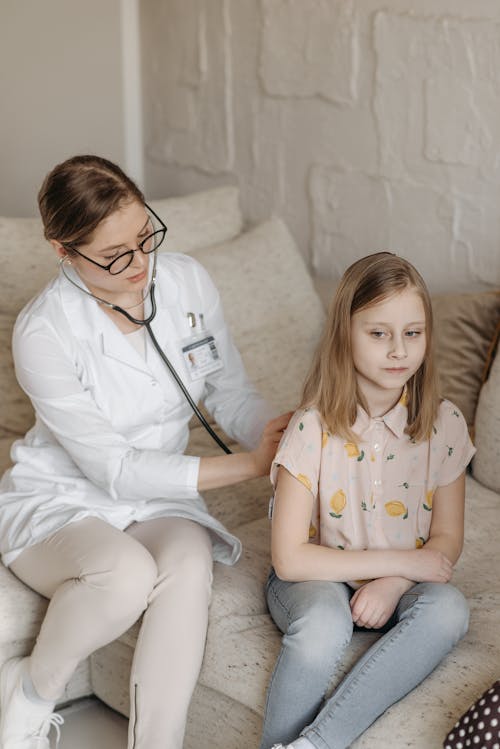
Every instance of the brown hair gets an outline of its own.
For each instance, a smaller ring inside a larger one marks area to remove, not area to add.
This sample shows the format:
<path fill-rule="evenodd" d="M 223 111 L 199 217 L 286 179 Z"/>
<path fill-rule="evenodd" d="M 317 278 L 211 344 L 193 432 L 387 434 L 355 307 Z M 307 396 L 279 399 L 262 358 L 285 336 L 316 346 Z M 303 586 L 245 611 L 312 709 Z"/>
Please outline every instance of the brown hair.
<path fill-rule="evenodd" d="M 429 438 L 437 415 L 439 400 L 436 371 L 434 362 L 432 329 L 433 323 L 431 300 L 423 278 L 408 261 L 389 252 L 379 252 L 360 259 L 348 268 L 342 278 L 331 303 L 325 328 L 304 385 L 301 407 L 316 407 L 326 426 L 331 432 L 355 442 L 357 437 L 351 430 L 357 416 L 358 404 L 369 411 L 358 386 L 353 361 L 351 335 L 351 319 L 353 314 L 407 288 L 415 288 L 423 303 L 426 322 L 426 349 L 424 359 L 420 367 L 407 383 L 408 403 L 408 424 L 405 430 L 414 441 L 421 441 Z"/>
<path fill-rule="evenodd" d="M 137 200 L 144 204 L 144 196 L 137 186 L 117 165 L 106 159 L 95 155 L 81 155 L 70 158 L 58 165 L 46 176 L 38 195 L 38 204 L 44 227 L 44 235 L 47 240 L 56 240 L 64 244 L 79 244 L 90 240 L 93 233 L 101 221 L 130 201 Z"/>

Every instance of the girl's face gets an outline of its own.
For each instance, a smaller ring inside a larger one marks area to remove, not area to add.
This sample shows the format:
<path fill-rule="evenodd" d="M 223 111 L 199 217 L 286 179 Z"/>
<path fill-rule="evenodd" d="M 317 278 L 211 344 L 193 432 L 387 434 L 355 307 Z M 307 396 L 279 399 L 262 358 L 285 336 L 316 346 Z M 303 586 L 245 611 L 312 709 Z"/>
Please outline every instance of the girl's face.
<path fill-rule="evenodd" d="M 114 212 L 100 223 L 94 232 L 91 241 L 84 244 L 80 244 L 75 248 L 88 258 L 104 266 L 108 265 L 119 255 L 129 250 L 137 249 L 138 243 L 151 233 L 151 223 L 143 203 L 133 200 Z M 86 286 L 94 294 L 112 302 L 134 300 L 142 293 L 148 282 L 149 257 L 137 250 L 130 265 L 118 275 L 112 275 L 106 270 L 95 265 L 85 258 L 75 253 L 69 254 L 71 263 Z M 61 257 L 68 254 L 64 247 L 58 242 L 52 241 L 53 246 Z"/>
<path fill-rule="evenodd" d="M 426 321 L 424 305 L 420 296 L 414 287 L 408 287 L 402 291 L 384 299 L 378 303 L 358 311 L 352 316 L 351 323 L 352 353 L 358 384 L 368 404 L 380 402 L 387 396 L 388 401 L 397 400 L 405 383 L 417 372 L 424 359 L 426 348 Z"/>

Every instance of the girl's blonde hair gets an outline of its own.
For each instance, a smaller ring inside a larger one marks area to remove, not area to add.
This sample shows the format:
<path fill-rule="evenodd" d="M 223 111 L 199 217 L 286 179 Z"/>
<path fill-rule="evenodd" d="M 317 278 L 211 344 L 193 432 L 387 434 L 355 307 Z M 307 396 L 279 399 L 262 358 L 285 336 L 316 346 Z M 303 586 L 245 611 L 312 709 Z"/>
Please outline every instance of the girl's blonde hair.
<path fill-rule="evenodd" d="M 405 431 L 414 440 L 418 442 L 429 438 L 436 418 L 440 400 L 439 396 L 433 350 L 433 320 L 431 300 L 423 278 L 408 261 L 389 252 L 379 252 L 360 259 L 348 268 L 342 278 L 331 303 L 325 328 L 304 385 L 301 406 L 317 408 L 325 425 L 330 432 L 354 442 L 359 438 L 351 431 L 357 417 L 358 403 L 368 412 L 367 405 L 358 387 L 352 352 L 351 331 L 351 318 L 355 313 L 408 288 L 415 289 L 424 304 L 426 325 L 426 348 L 423 363 L 407 384 L 408 423 Z"/>

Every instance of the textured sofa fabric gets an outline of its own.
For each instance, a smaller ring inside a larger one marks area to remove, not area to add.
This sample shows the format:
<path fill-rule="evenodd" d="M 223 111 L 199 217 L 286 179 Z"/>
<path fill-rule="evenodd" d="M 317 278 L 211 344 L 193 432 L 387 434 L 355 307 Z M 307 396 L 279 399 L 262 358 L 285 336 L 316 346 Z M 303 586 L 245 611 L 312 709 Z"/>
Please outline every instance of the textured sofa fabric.
<path fill-rule="evenodd" d="M 220 291 L 226 315 L 250 375 L 262 392 L 282 409 L 294 408 L 300 395 L 300 388 L 324 320 L 324 312 L 300 255 L 285 225 L 274 217 L 244 234 L 234 187 L 193 196 L 151 203 L 169 226 L 167 249 L 189 251 L 206 266 Z M 207 502 L 213 513 L 243 540 L 243 556 L 234 568 L 216 564 L 205 659 L 189 715 L 185 749 L 256 749 L 258 745 L 267 683 L 279 650 L 280 636 L 266 610 L 263 587 L 269 567 L 269 524 L 266 513 L 271 488 L 266 478 L 206 493 Z M 498 677 L 500 637 L 498 612 L 500 603 L 498 494 L 468 477 L 465 550 L 457 566 L 455 581 L 467 596 L 471 609 L 471 625 L 467 636 L 424 683 L 386 713 L 353 745 L 358 749 L 404 749 L 440 749 L 445 735 L 468 706 Z M 67 697 L 92 692 L 126 716 L 128 712 L 128 677 L 139 624 L 91 656 L 71 682 Z M 30 649 L 47 604 L 0 565 L 0 660 Z M 1 433 L 6 443 L 25 430 L 32 416 L 22 394 L 13 395 L 12 373 L 0 371 L 11 379 L 0 385 L 2 397 L 10 398 L 8 427 Z M 218 452 L 202 428 L 194 423 L 188 450 L 193 454 L 214 454 Z M 378 635 L 358 631 L 341 670 L 347 669 Z M 22 275 L 14 271 L 9 305 L 16 306 L 15 286 L 22 283 Z M 38 237 L 38 246 L 49 264 L 51 259 L 50 251 Z M 0 253 L 7 257 L 13 243 L 2 244 L 0 219 Z M 19 308 L 0 307 L 12 321 Z M 39 273 L 46 272 L 40 260 Z"/>

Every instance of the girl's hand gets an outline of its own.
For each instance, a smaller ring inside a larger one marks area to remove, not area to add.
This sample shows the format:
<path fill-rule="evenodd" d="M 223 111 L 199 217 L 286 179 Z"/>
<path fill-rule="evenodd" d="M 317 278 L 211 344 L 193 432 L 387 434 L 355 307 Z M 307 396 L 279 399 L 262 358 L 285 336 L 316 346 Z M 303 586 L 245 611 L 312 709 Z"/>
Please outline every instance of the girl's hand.
<path fill-rule="evenodd" d="M 288 412 L 277 417 L 268 422 L 265 427 L 259 444 L 252 454 L 255 463 L 256 473 L 257 476 L 263 476 L 268 474 L 273 460 L 283 433 L 289 422 L 293 412 Z"/>
<path fill-rule="evenodd" d="M 409 588 L 413 586 L 413 582 L 397 577 L 386 577 L 376 579 L 367 583 L 356 591 L 352 597 L 350 603 L 352 619 L 357 626 L 377 629 L 385 625 L 395 611 L 401 597 Z"/>
<path fill-rule="evenodd" d="M 408 578 L 417 582 L 427 582 L 446 583 L 451 579 L 453 568 L 451 561 L 439 550 L 431 548 L 424 548 L 408 552 L 409 562 L 408 569 L 405 574 Z"/>

